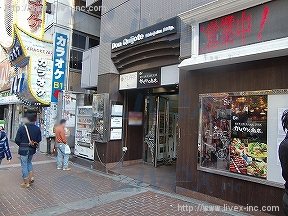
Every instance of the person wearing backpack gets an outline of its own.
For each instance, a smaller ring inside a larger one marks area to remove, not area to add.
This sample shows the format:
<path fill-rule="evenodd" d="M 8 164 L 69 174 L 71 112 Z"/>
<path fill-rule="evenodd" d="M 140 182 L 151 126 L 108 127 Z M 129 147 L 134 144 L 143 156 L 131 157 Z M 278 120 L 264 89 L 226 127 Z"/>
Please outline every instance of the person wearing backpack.
<path fill-rule="evenodd" d="M 5 153 L 6 155 L 8 165 L 9 163 L 10 165 L 10 162 L 12 158 L 12 157 L 9 146 L 8 139 L 5 132 L 3 127 L 1 125 L 0 128 L 0 165 L 2 161 L 2 159 L 6 158 L 5 157 Z"/>
<path fill-rule="evenodd" d="M 35 125 L 36 118 L 35 114 L 28 114 L 25 119 L 25 124 L 18 129 L 15 140 L 16 144 L 19 146 L 18 153 L 20 156 L 21 165 L 22 171 L 23 182 L 20 186 L 23 188 L 27 188 L 31 185 L 30 184 L 34 182 L 34 174 L 32 162 L 33 155 L 36 153 L 36 150 L 38 146 L 42 139 L 41 135 L 41 131 L 40 128 Z"/>

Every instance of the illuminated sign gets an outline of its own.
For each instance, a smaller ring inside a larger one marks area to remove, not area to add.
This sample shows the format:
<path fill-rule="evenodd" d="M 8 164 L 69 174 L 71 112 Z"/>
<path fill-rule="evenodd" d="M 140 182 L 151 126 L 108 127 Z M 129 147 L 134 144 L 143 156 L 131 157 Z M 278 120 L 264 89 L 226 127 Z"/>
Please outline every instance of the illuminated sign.
<path fill-rule="evenodd" d="M 203 54 L 216 51 L 233 48 L 246 45 L 267 41 L 275 39 L 283 38 L 288 36 L 288 15 L 287 11 L 288 5 L 288 0 L 276 0 L 270 2 L 225 16 L 199 24 L 199 54 Z"/>
<path fill-rule="evenodd" d="M 43 5 L 41 0 L 28 0 L 28 11 L 30 12 L 30 16 L 27 18 L 29 25 L 31 29 L 31 30 L 35 30 L 41 27 L 42 19 L 42 15 Z"/>
<path fill-rule="evenodd" d="M 64 34 L 58 33 L 56 33 L 54 47 L 54 54 L 53 71 L 52 92 L 51 98 L 51 102 L 57 102 L 59 93 L 64 90 L 65 80 L 66 66 L 67 52 L 68 36 Z"/>
<path fill-rule="evenodd" d="M 22 72 L 21 74 L 18 74 L 15 78 L 14 76 L 11 88 L 11 94 L 14 94 L 19 93 L 23 91 L 23 87 L 25 76 Z"/>
<path fill-rule="evenodd" d="M 29 62 L 28 73 L 28 87 L 31 93 L 36 100 L 44 104 L 49 104 L 51 100 L 52 71 L 52 67 L 53 61 L 52 62 L 53 44 L 46 41 L 42 41 L 36 38 L 30 36 L 21 30 L 17 30 L 22 42 L 24 45 L 25 51 L 30 58 Z"/>
<path fill-rule="evenodd" d="M 8 58 L 11 63 L 13 66 L 22 67 L 26 66 L 28 63 L 29 59 L 26 55 L 26 53 L 22 44 L 21 43 L 20 39 L 19 38 L 19 34 L 18 36 L 16 32 L 14 34 L 14 41 L 12 46 L 6 49 L 7 48 L 4 48 L 6 51 L 8 55 Z"/>
<path fill-rule="evenodd" d="M 12 7 L 18 9 L 13 15 L 14 23 L 12 24 L 17 24 L 17 25 L 31 36 L 35 36 L 35 37 L 43 39 L 44 33 L 45 16 L 45 12 L 46 0 L 22 0 L 17 2 L 14 6 L 13 4 Z"/>

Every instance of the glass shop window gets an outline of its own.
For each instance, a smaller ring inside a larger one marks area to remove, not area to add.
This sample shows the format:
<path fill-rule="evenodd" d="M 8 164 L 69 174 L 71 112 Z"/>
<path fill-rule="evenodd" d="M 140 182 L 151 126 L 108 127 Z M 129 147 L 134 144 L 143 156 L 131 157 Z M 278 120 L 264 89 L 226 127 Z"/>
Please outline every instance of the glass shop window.
<path fill-rule="evenodd" d="M 201 97 L 200 131 L 199 142 L 200 167 L 215 169 L 264 179 L 267 179 L 267 156 L 268 152 L 267 143 L 267 125 L 268 99 L 268 95 L 249 95 L 245 96 L 234 94 L 215 94 Z"/>
<path fill-rule="evenodd" d="M 280 144 L 287 135 L 287 131 L 283 130 L 281 119 L 282 115 L 288 108 L 288 89 L 275 89 L 269 90 L 244 92 L 203 94 L 200 95 L 200 110 L 199 125 L 198 148 L 198 169 L 203 171 L 251 181 L 258 183 L 272 185 L 282 188 L 284 181 L 280 161 L 278 155 L 278 149 Z"/>

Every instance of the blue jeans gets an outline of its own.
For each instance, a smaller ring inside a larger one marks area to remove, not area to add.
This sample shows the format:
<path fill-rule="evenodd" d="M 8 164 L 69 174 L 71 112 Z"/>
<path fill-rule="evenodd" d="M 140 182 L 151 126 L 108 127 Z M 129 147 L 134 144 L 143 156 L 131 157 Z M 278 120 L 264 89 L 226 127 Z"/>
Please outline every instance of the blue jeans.
<path fill-rule="evenodd" d="M 33 155 L 25 155 L 27 156 L 20 155 L 21 166 L 22 170 L 22 175 L 23 179 L 27 179 L 28 177 L 29 172 L 33 172 L 33 168 L 32 161 Z"/>
<path fill-rule="evenodd" d="M 65 144 L 63 143 L 57 143 L 57 168 L 62 168 L 62 159 L 63 161 L 63 169 L 64 169 L 68 167 L 69 155 L 70 154 L 66 154 L 64 153 L 65 151 Z M 64 157 L 64 161 L 63 159 Z"/>

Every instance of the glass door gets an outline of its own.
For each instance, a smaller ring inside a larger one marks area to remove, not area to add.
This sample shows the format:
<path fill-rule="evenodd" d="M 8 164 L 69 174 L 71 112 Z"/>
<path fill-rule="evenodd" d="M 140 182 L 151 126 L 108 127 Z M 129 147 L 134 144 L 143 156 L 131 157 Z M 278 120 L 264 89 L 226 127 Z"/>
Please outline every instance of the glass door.
<path fill-rule="evenodd" d="M 166 163 L 168 156 L 168 145 L 169 123 L 169 102 L 168 98 L 163 97 L 159 96 L 147 96 L 145 100 L 145 113 L 144 142 L 143 153 L 144 151 L 143 158 L 144 162 L 151 163 L 155 167 L 162 163 Z"/>
<path fill-rule="evenodd" d="M 155 166 L 165 163 L 166 165 L 168 158 L 168 143 L 169 123 L 169 102 L 168 98 L 159 96 L 161 97 L 157 97 L 157 122 L 156 133 L 157 137 L 156 142 L 156 153 L 157 157 L 155 161 Z"/>
<path fill-rule="evenodd" d="M 157 104 L 156 97 L 154 96 L 147 96 L 145 99 L 145 117 L 144 122 L 145 120 L 144 127 L 144 135 L 143 156 L 143 161 L 154 165 L 155 161 L 155 154 L 156 138 L 156 134 L 157 114 Z"/>

